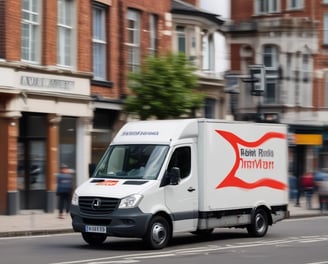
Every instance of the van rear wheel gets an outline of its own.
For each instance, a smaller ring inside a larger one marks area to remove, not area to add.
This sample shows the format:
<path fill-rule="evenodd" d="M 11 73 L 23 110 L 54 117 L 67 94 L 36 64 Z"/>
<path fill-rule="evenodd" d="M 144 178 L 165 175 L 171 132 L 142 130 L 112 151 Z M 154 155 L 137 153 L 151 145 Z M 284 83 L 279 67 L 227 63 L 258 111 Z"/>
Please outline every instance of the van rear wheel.
<path fill-rule="evenodd" d="M 99 246 L 106 240 L 107 236 L 108 235 L 103 234 L 89 233 L 82 233 L 82 236 L 85 242 L 92 246 Z"/>
<path fill-rule="evenodd" d="M 143 238 L 147 246 L 152 249 L 161 249 L 167 246 L 168 243 L 171 237 L 171 228 L 168 222 L 164 217 L 160 216 L 154 216 L 150 222 L 149 227 L 146 234 L 144 238 Z"/>
<path fill-rule="evenodd" d="M 256 237 L 262 237 L 267 233 L 268 229 L 268 217 L 266 212 L 262 209 L 257 209 L 253 215 L 252 218 L 251 224 L 247 226 L 247 230 L 250 235 Z"/>

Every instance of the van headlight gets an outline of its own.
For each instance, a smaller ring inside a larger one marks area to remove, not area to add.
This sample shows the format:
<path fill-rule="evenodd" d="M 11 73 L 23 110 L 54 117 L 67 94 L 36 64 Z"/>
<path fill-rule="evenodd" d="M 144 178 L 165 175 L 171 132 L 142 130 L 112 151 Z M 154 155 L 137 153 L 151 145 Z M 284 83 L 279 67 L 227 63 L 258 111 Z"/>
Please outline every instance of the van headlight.
<path fill-rule="evenodd" d="M 79 197 L 78 196 L 76 193 L 77 192 L 74 192 L 72 198 L 71 204 L 74 205 L 78 206 Z"/>
<path fill-rule="evenodd" d="M 143 196 L 139 194 L 134 194 L 129 196 L 128 196 L 122 199 L 119 205 L 119 207 L 120 209 L 125 208 L 132 208 L 137 207 L 141 200 L 142 200 Z"/>

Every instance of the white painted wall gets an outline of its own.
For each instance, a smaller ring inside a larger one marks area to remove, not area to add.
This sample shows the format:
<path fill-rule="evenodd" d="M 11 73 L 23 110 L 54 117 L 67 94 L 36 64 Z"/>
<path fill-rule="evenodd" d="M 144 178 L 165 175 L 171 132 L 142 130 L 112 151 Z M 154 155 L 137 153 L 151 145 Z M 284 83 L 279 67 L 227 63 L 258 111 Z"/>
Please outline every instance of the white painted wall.
<path fill-rule="evenodd" d="M 230 54 L 229 56 L 225 37 L 219 33 L 215 33 L 214 38 L 215 48 L 214 46 L 215 52 L 215 72 L 221 73 L 229 69 L 230 61 Z M 222 20 L 226 21 L 230 20 L 230 0 L 199 0 L 200 8 L 207 10 L 210 13 L 218 14 Z"/>

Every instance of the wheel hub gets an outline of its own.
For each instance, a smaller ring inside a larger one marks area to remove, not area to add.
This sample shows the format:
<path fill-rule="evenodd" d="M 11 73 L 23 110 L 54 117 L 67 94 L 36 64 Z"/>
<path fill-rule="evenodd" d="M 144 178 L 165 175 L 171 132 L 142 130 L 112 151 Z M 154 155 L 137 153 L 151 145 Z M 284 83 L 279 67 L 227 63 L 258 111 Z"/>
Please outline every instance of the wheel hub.
<path fill-rule="evenodd" d="M 156 224 L 155 224 L 153 229 L 152 236 L 153 240 L 157 243 L 159 244 L 160 243 L 164 241 L 166 237 L 166 231 L 163 225 L 162 225 L 158 223 Z"/>

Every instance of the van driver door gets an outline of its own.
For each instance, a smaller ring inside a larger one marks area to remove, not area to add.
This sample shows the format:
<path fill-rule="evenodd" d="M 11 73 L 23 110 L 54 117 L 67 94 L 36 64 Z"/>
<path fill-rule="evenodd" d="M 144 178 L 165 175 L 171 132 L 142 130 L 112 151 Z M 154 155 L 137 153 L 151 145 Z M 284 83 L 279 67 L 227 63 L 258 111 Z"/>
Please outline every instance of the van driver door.
<path fill-rule="evenodd" d="M 172 167 L 179 168 L 181 177 L 180 181 L 176 185 L 168 184 L 164 187 L 166 205 L 169 209 L 173 217 L 174 221 L 173 223 L 175 231 L 183 232 L 186 231 L 193 231 L 197 229 L 198 206 L 198 195 L 197 166 L 195 153 L 196 149 L 196 143 L 193 144 L 176 146 L 171 156 L 167 169 L 168 173 Z"/>

